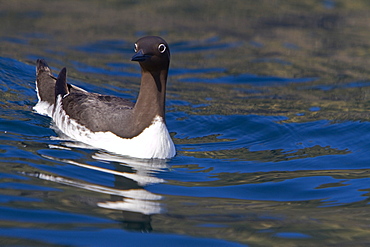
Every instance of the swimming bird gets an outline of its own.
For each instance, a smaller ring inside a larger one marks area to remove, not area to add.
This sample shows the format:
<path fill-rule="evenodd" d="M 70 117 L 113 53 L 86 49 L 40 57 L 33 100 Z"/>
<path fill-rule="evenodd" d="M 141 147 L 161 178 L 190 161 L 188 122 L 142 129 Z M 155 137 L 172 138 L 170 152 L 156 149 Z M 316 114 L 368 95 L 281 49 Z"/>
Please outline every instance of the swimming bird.
<path fill-rule="evenodd" d="M 87 92 L 83 89 L 66 82 L 67 74 L 66 68 L 62 69 L 56 79 L 53 75 L 50 68 L 43 59 L 37 59 L 36 80 L 36 90 L 39 101 L 34 108 L 38 113 L 51 117 L 59 129 L 65 134 L 75 140 L 118 154 L 147 159 L 155 158 L 162 159 L 172 158 L 176 153 L 174 144 L 167 129 L 165 121 L 165 106 L 166 88 L 170 58 L 170 50 L 165 40 L 156 36 L 146 36 L 138 40 L 135 44 L 135 53 L 131 60 L 139 62 L 141 69 L 141 84 L 136 103 L 119 97 Z"/>

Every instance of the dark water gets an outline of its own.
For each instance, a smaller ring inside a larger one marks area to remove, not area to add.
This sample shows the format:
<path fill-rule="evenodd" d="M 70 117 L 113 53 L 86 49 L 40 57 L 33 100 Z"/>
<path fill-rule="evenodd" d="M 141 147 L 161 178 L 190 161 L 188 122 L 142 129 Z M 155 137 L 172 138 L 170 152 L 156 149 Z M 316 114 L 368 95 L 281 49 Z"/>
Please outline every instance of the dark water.
<path fill-rule="evenodd" d="M 255 23 L 255 33 L 236 29 L 232 32 L 218 18 L 218 32 L 209 30 L 212 22 L 203 22 L 206 33 L 203 37 L 191 22 L 175 22 L 187 11 L 196 15 L 198 6 L 194 3 L 187 6 L 179 1 L 180 10 L 167 26 L 154 33 L 167 39 L 171 46 L 172 60 L 167 101 L 167 124 L 177 148 L 178 155 L 169 161 L 143 160 L 116 156 L 74 142 L 59 134 L 49 118 L 37 114 L 31 109 L 37 101 L 35 90 L 35 59 L 45 56 L 55 73 L 64 66 L 68 67 L 70 82 L 90 91 L 136 99 L 140 74 L 138 65 L 129 61 L 134 41 L 140 36 L 152 33 L 138 25 L 121 38 L 98 36 L 79 42 L 80 31 L 87 36 L 107 29 L 99 26 L 75 30 L 77 23 L 65 27 L 73 34 L 65 39 L 57 31 L 64 32 L 57 22 L 50 25 L 50 30 L 37 30 L 38 20 L 49 21 L 51 10 L 36 0 L 26 8 L 0 1 L 4 10 L 0 14 L 4 24 L 1 37 L 0 80 L 0 246 L 285 246 L 367 246 L 370 242 L 369 183 L 370 166 L 369 75 L 364 51 L 368 46 L 366 39 L 349 26 L 355 22 L 358 29 L 367 25 L 357 19 L 364 16 L 362 1 L 353 6 L 340 1 L 302 2 L 302 6 L 287 2 L 278 10 L 279 16 L 264 14 Z M 171 37 L 171 26 L 183 25 L 187 37 Z M 119 4 L 113 0 L 114 8 L 124 11 L 123 7 L 135 8 L 130 1 Z M 71 13 L 72 19 L 85 12 L 82 2 Z M 263 1 L 249 8 L 270 10 L 271 6 Z M 237 22 L 242 14 L 235 12 L 228 23 Z M 315 37 L 317 43 L 308 45 L 303 37 Z M 221 7 L 215 10 L 221 16 L 231 10 Z M 278 32 L 302 32 L 287 38 Z M 102 5 L 101 10 L 92 13 L 105 12 L 108 5 Z M 60 18 L 68 15 L 62 7 Z M 352 34 L 357 40 L 343 38 Z M 167 4 L 167 12 L 176 5 Z M 290 9 L 295 8 L 296 14 L 291 14 Z M 118 14 L 111 18 L 125 18 Z M 290 13 L 286 17 L 283 7 Z"/>

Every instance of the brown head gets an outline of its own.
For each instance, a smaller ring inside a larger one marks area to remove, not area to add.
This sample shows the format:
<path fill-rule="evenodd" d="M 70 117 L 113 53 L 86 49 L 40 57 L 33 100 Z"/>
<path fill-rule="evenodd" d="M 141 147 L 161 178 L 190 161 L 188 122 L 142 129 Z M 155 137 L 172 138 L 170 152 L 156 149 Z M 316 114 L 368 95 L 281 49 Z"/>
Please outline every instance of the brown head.
<path fill-rule="evenodd" d="M 149 72 L 153 73 L 158 72 L 164 70 L 168 70 L 170 61 L 170 51 L 168 45 L 166 41 L 160 37 L 156 36 L 147 36 L 139 39 L 135 44 L 134 50 L 136 53 L 131 60 L 134 61 L 138 61 L 142 69 Z"/>

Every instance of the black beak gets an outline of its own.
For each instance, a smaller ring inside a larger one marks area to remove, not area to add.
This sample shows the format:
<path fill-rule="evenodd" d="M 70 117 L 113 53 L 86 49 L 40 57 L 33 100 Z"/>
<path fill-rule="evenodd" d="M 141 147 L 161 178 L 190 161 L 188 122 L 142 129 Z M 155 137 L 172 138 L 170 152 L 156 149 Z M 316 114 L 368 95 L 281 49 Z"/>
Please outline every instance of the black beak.
<path fill-rule="evenodd" d="M 149 56 L 151 55 L 145 55 L 142 50 L 139 50 L 131 59 L 131 61 L 135 61 L 142 62 L 151 57 Z"/>

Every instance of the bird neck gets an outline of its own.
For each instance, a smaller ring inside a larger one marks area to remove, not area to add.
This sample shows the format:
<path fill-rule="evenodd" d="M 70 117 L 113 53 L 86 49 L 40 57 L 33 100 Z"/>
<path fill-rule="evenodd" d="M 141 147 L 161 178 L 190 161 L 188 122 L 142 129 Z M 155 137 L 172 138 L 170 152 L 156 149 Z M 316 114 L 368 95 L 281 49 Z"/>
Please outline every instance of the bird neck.
<path fill-rule="evenodd" d="M 165 119 L 165 103 L 166 85 L 168 70 L 161 70 L 157 72 L 146 71 L 142 69 L 141 85 L 139 93 L 134 109 L 134 114 L 136 117 L 137 123 L 141 123 L 143 120 L 147 119 L 151 122 L 157 115 Z"/>

